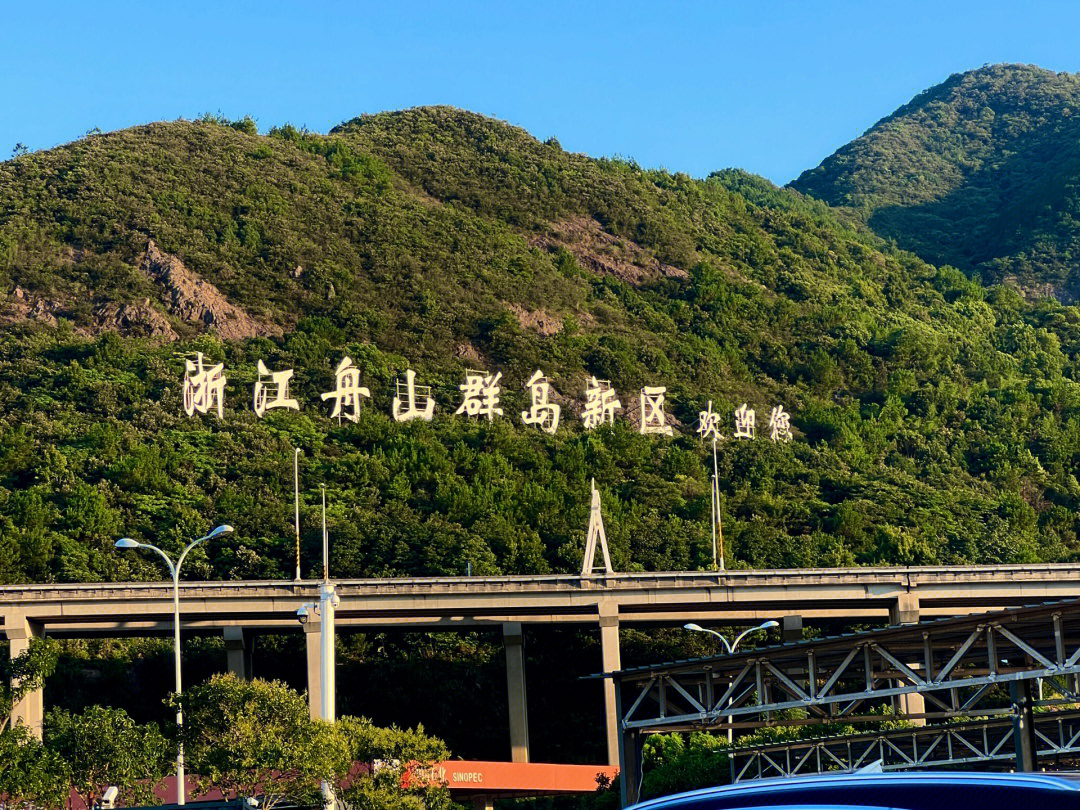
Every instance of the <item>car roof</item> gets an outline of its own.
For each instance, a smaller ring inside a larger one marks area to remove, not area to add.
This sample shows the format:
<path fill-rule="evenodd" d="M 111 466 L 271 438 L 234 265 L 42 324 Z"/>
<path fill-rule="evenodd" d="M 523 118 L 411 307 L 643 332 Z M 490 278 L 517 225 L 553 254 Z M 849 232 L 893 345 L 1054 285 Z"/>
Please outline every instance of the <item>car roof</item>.
<path fill-rule="evenodd" d="M 1069 793 L 1080 793 L 1080 784 L 1070 779 L 1039 773 L 937 772 L 906 772 L 902 773 L 834 773 L 795 777 L 782 777 L 758 780 L 697 790 L 653 799 L 635 806 L 638 810 L 659 809 L 712 798 L 723 799 L 734 808 L 739 798 L 754 796 L 760 799 L 762 794 L 774 793 L 778 805 L 784 806 L 794 802 L 799 806 L 816 805 L 831 806 L 837 804 L 834 799 L 815 803 L 813 795 L 826 790 L 861 789 L 907 787 L 924 787 L 929 791 L 937 787 L 953 786 L 1030 788 L 1041 792 L 1058 791 Z"/>

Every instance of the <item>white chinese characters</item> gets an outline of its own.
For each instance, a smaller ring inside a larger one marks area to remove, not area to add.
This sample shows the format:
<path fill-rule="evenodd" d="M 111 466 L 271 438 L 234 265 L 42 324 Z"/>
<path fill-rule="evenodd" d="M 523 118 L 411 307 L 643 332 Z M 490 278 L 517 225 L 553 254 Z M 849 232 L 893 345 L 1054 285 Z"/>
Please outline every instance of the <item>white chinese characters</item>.
<path fill-rule="evenodd" d="M 223 362 L 209 368 L 204 368 L 203 352 L 197 352 L 196 362 L 185 360 L 185 376 L 183 386 L 183 400 L 185 413 L 190 417 L 196 412 L 205 414 L 216 406 L 218 420 L 223 419 L 225 377 L 223 370 Z"/>
<path fill-rule="evenodd" d="M 214 413 L 223 420 L 226 380 L 223 363 L 211 364 L 200 351 L 191 359 L 184 359 L 183 408 L 187 415 Z M 453 414 L 492 421 L 505 415 L 502 403 L 502 371 L 468 370 L 458 389 L 461 401 Z M 372 396 L 351 356 L 344 356 L 334 370 L 334 389 L 320 394 L 321 401 L 332 401 L 330 418 L 358 423 L 364 402 Z M 289 395 L 294 369 L 272 370 L 259 358 L 251 403 L 256 417 L 262 419 L 270 409 L 300 411 L 300 401 Z M 528 392 L 528 408 L 519 412 L 522 424 L 553 435 L 558 431 L 565 406 L 553 401 L 555 395 L 550 379 L 538 368 L 524 385 Z M 399 423 L 413 420 L 432 421 L 437 402 L 430 385 L 418 385 L 416 372 L 410 368 L 394 380 L 394 394 L 390 409 L 393 420 Z M 590 375 L 587 381 L 580 413 L 583 429 L 590 431 L 605 425 L 613 426 L 623 406 L 612 383 Z M 641 434 L 673 436 L 680 422 L 667 411 L 667 386 L 642 386 L 636 423 Z M 713 400 L 708 400 L 706 409 L 698 412 L 697 435 L 704 441 L 723 439 L 721 411 L 715 410 Z M 753 440 L 757 436 L 756 410 L 745 402 L 733 411 L 733 438 Z M 780 404 L 770 410 L 767 427 L 772 442 L 792 442 L 791 415 Z"/>
<path fill-rule="evenodd" d="M 790 415 L 784 411 L 783 407 L 778 405 L 773 408 L 770 415 L 768 426 L 770 430 L 770 438 L 774 441 L 791 441 L 793 437 L 790 428 Z"/>
<path fill-rule="evenodd" d="M 666 387 L 653 386 L 642 388 L 640 394 L 640 412 L 641 416 L 640 429 L 641 434 L 653 434 L 672 435 L 672 427 L 666 423 L 666 416 L 664 412 L 664 404 L 666 392 Z"/>
<path fill-rule="evenodd" d="M 756 435 L 756 414 L 754 410 L 749 408 L 745 402 L 734 412 L 735 426 L 735 430 L 734 434 L 735 438 L 750 439 L 754 439 Z"/>
<path fill-rule="evenodd" d="M 407 369 L 405 376 L 405 383 L 401 382 L 400 378 L 395 381 L 395 388 L 396 392 L 392 404 L 392 415 L 395 421 L 402 422 L 418 419 L 425 421 L 431 421 L 435 407 L 435 402 L 431 395 L 430 386 L 415 386 L 415 372 L 411 369 Z"/>
<path fill-rule="evenodd" d="M 339 364 L 335 372 L 335 391 L 321 393 L 321 400 L 334 399 L 334 406 L 330 418 L 337 418 L 340 424 L 341 416 L 355 423 L 359 420 L 363 398 L 370 398 L 370 392 L 367 387 L 360 385 L 360 379 L 359 370 L 353 365 L 353 361 L 349 356 L 345 356 Z"/>
<path fill-rule="evenodd" d="M 587 386 L 585 406 L 581 416 L 585 429 L 592 430 L 607 421 L 610 425 L 614 423 L 615 411 L 622 408 L 621 402 L 616 398 L 616 393 L 609 381 L 600 381 L 594 375 Z"/>
<path fill-rule="evenodd" d="M 469 370 L 466 374 L 466 382 L 458 387 L 463 393 L 463 400 L 461 406 L 455 411 L 456 415 L 465 414 L 472 416 L 486 416 L 489 421 L 493 420 L 496 415 L 502 415 L 503 411 L 499 404 L 499 394 L 501 389 L 498 383 L 502 375 L 498 372 L 492 375 L 485 371 L 477 371 Z"/>
<path fill-rule="evenodd" d="M 527 425 L 536 425 L 542 430 L 550 434 L 554 434 L 558 427 L 561 411 L 561 406 L 550 401 L 551 392 L 549 381 L 540 370 L 536 370 L 525 386 L 530 389 L 531 405 L 529 410 L 521 413 L 522 422 Z"/>
<path fill-rule="evenodd" d="M 294 373 L 292 369 L 279 372 L 270 372 L 261 359 L 257 361 L 258 379 L 254 385 L 253 408 L 257 417 L 262 418 L 266 410 L 280 408 L 299 410 L 299 404 L 297 400 L 288 397 L 288 383 Z M 268 400 L 268 393 L 271 389 L 273 393 L 273 398 Z"/>
<path fill-rule="evenodd" d="M 697 431 L 699 436 L 704 440 L 708 440 L 717 441 L 720 437 L 720 414 L 713 411 L 713 403 L 709 399 L 707 409 L 708 410 L 699 412 L 699 425 Z"/>

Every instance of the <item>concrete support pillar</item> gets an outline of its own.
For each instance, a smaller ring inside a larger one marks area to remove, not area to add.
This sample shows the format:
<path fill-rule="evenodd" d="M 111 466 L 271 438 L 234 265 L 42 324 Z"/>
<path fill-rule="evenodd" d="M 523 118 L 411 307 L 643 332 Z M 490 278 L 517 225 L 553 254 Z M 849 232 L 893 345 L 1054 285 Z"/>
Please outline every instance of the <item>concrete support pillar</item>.
<path fill-rule="evenodd" d="M 781 638 L 783 643 L 790 643 L 802 640 L 803 621 L 802 616 L 798 615 L 782 616 L 781 625 Z"/>
<path fill-rule="evenodd" d="M 44 710 L 43 689 L 37 689 L 27 694 L 12 706 L 10 721 L 12 725 L 21 724 L 27 727 L 36 738 L 42 739 Z M 9 615 L 5 617 L 4 629 L 9 645 L 9 655 L 13 660 L 28 649 L 31 639 L 41 635 L 40 630 L 22 616 L 13 616 Z"/>
<path fill-rule="evenodd" d="M 252 676 L 251 661 L 251 652 L 250 637 L 246 640 L 242 627 L 224 627 L 223 633 L 227 659 L 227 671 L 242 680 L 250 680 Z"/>
<path fill-rule="evenodd" d="M 506 662 L 511 752 L 511 762 L 529 762 L 527 699 L 523 644 L 523 632 L 521 622 L 507 622 L 502 624 Z"/>
<path fill-rule="evenodd" d="M 890 608 L 890 625 L 898 625 L 917 624 L 920 620 L 919 602 L 917 593 L 909 591 L 898 594 L 896 601 Z M 925 710 L 925 698 L 919 694 L 906 694 L 898 697 L 899 709 L 904 714 L 923 714 Z M 925 718 L 914 718 L 910 721 L 917 726 L 926 726 Z M 922 667 L 915 666 L 916 672 Z"/>
<path fill-rule="evenodd" d="M 598 604 L 599 621 L 601 638 L 602 668 L 604 672 L 613 672 L 621 669 L 621 663 L 619 641 L 619 621 L 617 604 L 610 601 L 604 601 Z M 615 686 L 612 679 L 604 679 L 605 726 L 608 757 L 607 761 L 609 765 L 617 766 L 619 762 L 620 729 L 620 708 L 616 699 Z"/>
<path fill-rule="evenodd" d="M 307 670 L 309 709 L 311 719 L 322 719 L 322 685 L 321 622 L 316 619 L 313 611 L 309 611 L 309 618 L 303 626 L 306 644 Z"/>
<path fill-rule="evenodd" d="M 919 602 L 917 592 L 909 591 L 897 595 L 896 600 L 890 608 L 890 625 L 898 625 L 917 624 L 920 620 Z"/>

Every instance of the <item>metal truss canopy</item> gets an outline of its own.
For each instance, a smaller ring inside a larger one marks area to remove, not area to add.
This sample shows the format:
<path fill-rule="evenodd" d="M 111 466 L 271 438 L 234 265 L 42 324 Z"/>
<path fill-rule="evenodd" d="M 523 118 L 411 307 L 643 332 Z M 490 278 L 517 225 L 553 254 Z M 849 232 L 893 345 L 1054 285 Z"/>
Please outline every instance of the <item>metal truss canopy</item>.
<path fill-rule="evenodd" d="M 891 771 L 934 767 L 1014 762 L 1016 747 L 1014 718 L 992 719 L 910 729 L 898 729 L 866 734 L 837 736 L 734 749 L 728 752 L 732 782 L 774 777 L 786 777 L 840 770 L 852 770 L 879 761 L 883 770 Z M 1040 761 L 1065 758 L 1074 759 L 1080 754 L 1080 711 L 1071 710 L 1037 715 L 1034 724 L 1034 736 Z"/>
<path fill-rule="evenodd" d="M 995 686 L 1038 679 L 1061 700 L 1080 703 L 1080 599 L 999 612 L 897 627 L 710 658 L 688 660 L 606 674 L 614 678 L 622 700 L 621 725 L 624 732 L 702 730 L 733 722 L 743 728 L 777 724 L 773 713 L 788 709 L 804 709 L 809 715 L 807 722 L 856 722 L 882 719 L 868 709 L 902 695 L 921 694 L 927 709 L 914 717 L 947 718 L 1006 711 L 992 693 Z M 998 702 L 988 710 L 988 696 Z"/>

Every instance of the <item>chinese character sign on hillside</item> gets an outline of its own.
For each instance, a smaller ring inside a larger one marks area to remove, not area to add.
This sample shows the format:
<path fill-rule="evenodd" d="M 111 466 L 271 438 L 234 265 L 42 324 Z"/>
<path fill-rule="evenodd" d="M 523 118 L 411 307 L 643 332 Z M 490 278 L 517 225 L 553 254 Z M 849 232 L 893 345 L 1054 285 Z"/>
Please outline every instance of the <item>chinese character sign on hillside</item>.
<path fill-rule="evenodd" d="M 521 413 L 522 422 L 527 425 L 536 425 L 549 434 L 554 434 L 558 427 L 561 411 L 560 405 L 550 402 L 551 393 L 550 383 L 540 370 L 536 370 L 525 386 L 530 389 L 531 404 L 530 409 Z"/>
<path fill-rule="evenodd" d="M 713 405 L 712 400 L 708 400 L 707 410 L 699 412 L 698 435 L 704 440 L 710 440 L 717 441 L 720 437 L 720 421 L 721 417 L 720 413 L 713 410 Z"/>
<path fill-rule="evenodd" d="M 606 421 L 610 424 L 614 424 L 615 411 L 622 408 L 621 402 L 616 398 L 616 393 L 609 381 L 601 381 L 595 377 L 591 377 L 586 389 L 586 400 L 582 415 L 583 426 L 588 430 L 594 429 Z"/>
<path fill-rule="evenodd" d="M 193 360 L 186 358 L 183 382 L 183 409 L 187 415 L 214 413 L 223 419 L 226 379 L 223 363 L 209 365 L 200 351 Z M 470 370 L 466 370 L 465 381 L 458 386 L 461 402 L 453 414 L 493 420 L 504 415 L 501 399 L 502 372 Z M 321 401 L 332 401 L 331 418 L 358 422 L 364 401 L 372 396 L 352 358 L 344 355 L 334 371 L 334 389 L 320 394 Z M 278 409 L 300 411 L 300 402 L 289 395 L 294 369 L 272 370 L 259 358 L 252 399 L 253 410 L 257 418 L 263 418 L 267 411 Z M 437 404 L 430 385 L 417 385 L 415 372 L 410 368 L 395 380 L 390 414 L 398 423 L 418 419 L 431 422 Z M 551 381 L 538 368 L 524 386 L 528 390 L 529 408 L 520 412 L 521 423 L 554 435 L 560 426 L 563 406 L 553 401 L 554 393 Z M 588 376 L 581 413 L 583 427 L 590 431 L 605 424 L 613 425 L 623 406 L 611 382 Z M 639 430 L 641 434 L 672 436 L 679 423 L 667 411 L 667 386 L 645 386 L 640 389 Z M 724 439 L 721 414 L 709 399 L 706 410 L 698 412 L 697 434 L 702 440 Z M 770 410 L 768 422 L 769 438 L 776 443 L 792 441 L 791 416 L 780 404 Z M 734 438 L 756 439 L 756 411 L 744 402 L 734 412 Z"/>
<path fill-rule="evenodd" d="M 466 374 L 466 382 L 459 386 L 464 399 L 454 415 L 484 416 L 491 422 L 496 415 L 502 415 L 503 411 L 499 404 L 499 400 L 501 372 L 490 374 L 485 371 L 468 370 Z"/>
<path fill-rule="evenodd" d="M 360 378 L 359 369 L 353 365 L 353 361 L 349 356 L 345 356 L 339 364 L 335 371 L 335 390 L 321 394 L 321 400 L 334 399 L 334 405 L 330 418 L 337 418 L 340 424 L 341 416 L 355 423 L 360 419 L 362 400 L 371 396 L 368 388 L 360 384 Z"/>
<path fill-rule="evenodd" d="M 648 386 L 642 388 L 640 394 L 640 433 L 645 434 L 653 434 L 672 435 L 672 427 L 667 424 L 664 406 L 666 391 L 666 387 Z"/>
<path fill-rule="evenodd" d="M 431 421 L 435 407 L 435 402 L 431 395 L 430 386 L 415 386 L 415 373 L 412 369 L 407 369 L 404 384 L 399 378 L 395 382 L 395 394 L 392 404 L 392 415 L 395 421 L 402 422 L 416 419 Z"/>
<path fill-rule="evenodd" d="M 749 408 L 745 402 L 734 412 L 735 426 L 734 438 L 754 439 L 756 435 L 756 414 L 754 410 Z"/>
<path fill-rule="evenodd" d="M 773 408 L 771 412 L 769 421 L 770 437 L 773 441 L 791 441 L 793 437 L 790 428 L 790 415 L 784 411 L 783 407 L 778 405 Z"/>
<path fill-rule="evenodd" d="M 294 373 L 292 369 L 278 372 L 270 372 L 260 358 L 257 363 L 258 378 L 254 386 L 253 409 L 257 416 L 261 419 L 266 410 L 280 408 L 299 410 L 299 404 L 297 400 L 288 397 L 288 383 Z"/>
<path fill-rule="evenodd" d="M 218 419 L 223 419 L 225 377 L 222 363 L 205 369 L 202 352 L 197 352 L 196 361 L 185 360 L 185 376 L 183 386 L 183 399 L 185 413 L 190 417 L 196 412 L 205 414 L 216 406 Z"/>

